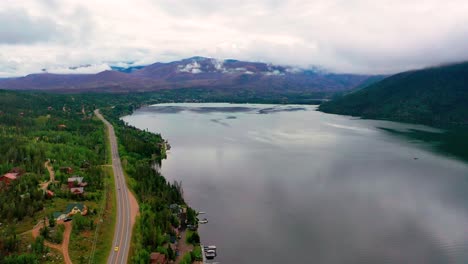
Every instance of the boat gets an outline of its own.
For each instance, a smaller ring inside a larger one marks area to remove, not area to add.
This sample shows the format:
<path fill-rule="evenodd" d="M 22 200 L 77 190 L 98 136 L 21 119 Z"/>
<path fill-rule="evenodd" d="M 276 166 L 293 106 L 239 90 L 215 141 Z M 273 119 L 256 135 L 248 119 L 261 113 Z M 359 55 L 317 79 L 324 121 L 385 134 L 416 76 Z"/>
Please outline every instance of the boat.
<path fill-rule="evenodd" d="M 217 247 L 215 245 L 212 245 L 208 246 L 204 246 L 204 249 L 207 250 L 214 250 L 216 253 Z"/>
<path fill-rule="evenodd" d="M 206 250 L 205 253 L 206 258 L 209 259 L 214 259 L 216 256 L 216 251 L 212 250 Z"/>
<path fill-rule="evenodd" d="M 204 224 L 208 223 L 208 219 L 205 218 L 201 220 L 198 220 L 198 223 L 203 224 Z"/>

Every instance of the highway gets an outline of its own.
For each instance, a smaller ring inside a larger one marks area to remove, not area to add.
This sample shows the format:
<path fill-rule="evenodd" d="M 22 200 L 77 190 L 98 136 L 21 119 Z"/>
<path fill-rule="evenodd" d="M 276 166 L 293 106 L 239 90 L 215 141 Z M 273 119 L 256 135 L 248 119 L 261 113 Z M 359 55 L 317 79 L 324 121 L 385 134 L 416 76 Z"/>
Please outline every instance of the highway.
<path fill-rule="evenodd" d="M 132 226 L 135 219 L 131 219 L 132 215 L 132 210 L 130 200 L 130 195 L 132 195 L 129 191 L 127 187 L 124 175 L 118 150 L 117 138 L 113 127 L 100 113 L 98 108 L 94 112 L 97 117 L 107 126 L 112 155 L 112 164 L 115 181 L 115 187 L 117 200 L 117 220 L 114 233 L 113 244 L 108 259 L 107 263 L 111 264 L 120 263 L 127 263 L 132 234 Z"/>

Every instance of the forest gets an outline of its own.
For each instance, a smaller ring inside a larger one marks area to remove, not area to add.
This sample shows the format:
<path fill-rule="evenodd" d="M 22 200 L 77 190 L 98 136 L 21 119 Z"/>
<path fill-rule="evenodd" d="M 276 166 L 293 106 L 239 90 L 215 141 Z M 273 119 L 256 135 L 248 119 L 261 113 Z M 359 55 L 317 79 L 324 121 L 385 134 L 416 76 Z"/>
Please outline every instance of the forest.
<path fill-rule="evenodd" d="M 53 226 L 43 228 L 39 237 L 31 242 L 21 234 L 46 217 L 51 218 L 51 208 L 68 201 L 85 202 L 95 206 L 90 212 L 97 217 L 98 211 L 97 205 L 102 199 L 105 192 L 106 181 L 102 166 L 108 163 L 108 148 L 103 123 L 93 116 L 93 110 L 99 108 L 109 121 L 113 123 L 119 142 L 119 150 L 130 187 L 136 195 L 140 206 L 140 216 L 137 220 L 132 247 L 132 263 L 148 263 L 150 252 L 159 252 L 164 254 L 170 259 L 175 259 L 175 253 L 170 245 L 170 238 L 174 236 L 174 229 L 181 224 L 168 205 L 176 204 L 189 210 L 189 223 L 195 223 L 196 217 L 194 212 L 183 200 L 181 183 L 169 183 L 158 171 L 158 165 L 165 156 L 165 143 L 161 135 L 151 133 L 129 126 L 120 120 L 121 116 L 130 113 L 144 103 L 154 103 L 164 99 L 139 94 L 129 95 L 67 95 L 25 92 L 0 91 L 0 175 L 10 172 L 20 172 L 17 180 L 10 182 L 0 182 L 0 215 L 1 219 L 0 232 L 0 263 L 47 263 L 40 257 L 50 250 L 44 245 L 44 240 L 61 241 L 56 235 L 49 235 L 48 229 L 61 231 Z M 62 168 L 70 168 L 75 176 L 83 177 L 87 184 L 85 196 L 74 196 L 65 187 L 70 174 Z M 73 221 L 74 230 L 71 236 L 77 236 L 80 230 L 93 230 L 95 225 L 91 218 L 75 216 Z M 50 198 L 39 186 L 50 179 L 44 164 L 49 161 L 55 172 L 55 182 L 51 182 L 46 188 L 55 195 Z"/>
<path fill-rule="evenodd" d="M 182 196 L 183 191 L 180 183 L 169 183 L 159 172 L 158 167 L 162 159 L 166 157 L 164 143 L 161 135 L 143 131 L 128 125 L 118 118 L 128 112 L 128 107 L 115 107 L 101 110 L 106 117 L 113 123 L 121 146 L 119 150 L 124 168 L 131 180 L 130 186 L 136 194 L 140 209 L 140 215 L 137 220 L 132 247 L 134 251 L 132 259 L 133 263 L 149 263 L 150 253 L 155 252 L 163 253 L 170 259 L 174 260 L 176 256 L 171 246 L 170 237 L 175 237 L 175 229 L 180 225 L 180 221 L 168 205 L 176 204 L 186 208 L 190 212 L 194 211 L 186 204 Z M 187 218 L 190 223 L 194 223 L 197 215 L 193 214 Z"/>
<path fill-rule="evenodd" d="M 399 73 L 363 88 L 320 105 L 319 110 L 328 113 L 343 114 L 375 119 L 384 119 L 438 126 L 468 125 L 468 62 L 430 68 Z"/>
<path fill-rule="evenodd" d="M 13 263 L 20 263 L 25 259 L 29 259 L 31 255 L 41 254 L 47 249 L 43 246 L 32 247 L 32 251 L 25 253 L 23 237 L 17 234 L 33 227 L 31 225 L 42 219 L 52 209 L 58 210 L 63 208 L 54 208 L 54 201 L 65 201 L 82 200 L 95 201 L 101 198 L 103 186 L 103 179 L 101 166 L 106 160 L 105 136 L 102 123 L 98 120 L 94 119 L 91 113 L 92 106 L 71 96 L 54 95 L 35 93 L 18 93 L 6 91 L 0 91 L 0 168 L 0 174 L 14 173 L 16 180 L 6 181 L 4 176 L 0 184 L 0 216 L 1 220 L 0 231 L 0 262 Z M 74 171 L 73 175 L 82 176 L 88 184 L 86 196 L 74 196 L 65 188 L 69 175 L 60 171 L 61 167 L 69 167 Z M 48 161 L 56 173 L 55 181 L 42 188 L 39 185 L 48 181 L 50 176 L 45 166 Z M 53 197 L 46 195 L 46 191 L 53 193 Z M 44 243 L 39 239 L 33 243 Z"/>

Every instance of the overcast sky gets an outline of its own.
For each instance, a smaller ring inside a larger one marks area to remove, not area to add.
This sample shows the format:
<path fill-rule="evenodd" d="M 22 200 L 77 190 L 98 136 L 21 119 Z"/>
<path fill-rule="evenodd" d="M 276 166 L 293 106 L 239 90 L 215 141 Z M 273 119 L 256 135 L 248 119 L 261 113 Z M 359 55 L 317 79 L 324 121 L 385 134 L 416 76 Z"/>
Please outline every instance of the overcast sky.
<path fill-rule="evenodd" d="M 52 72 L 95 72 L 108 69 L 109 65 L 130 62 L 141 65 L 161 61 L 165 62 L 198 55 L 223 59 L 230 58 L 306 67 L 314 65 L 336 72 L 367 73 L 392 73 L 404 70 L 457 61 L 468 60 L 468 0 L 244 0 L 91 0 L 0 0 L 0 77 L 17 76 L 38 72 L 45 68 Z M 69 66 L 92 65 L 71 70 Z"/>

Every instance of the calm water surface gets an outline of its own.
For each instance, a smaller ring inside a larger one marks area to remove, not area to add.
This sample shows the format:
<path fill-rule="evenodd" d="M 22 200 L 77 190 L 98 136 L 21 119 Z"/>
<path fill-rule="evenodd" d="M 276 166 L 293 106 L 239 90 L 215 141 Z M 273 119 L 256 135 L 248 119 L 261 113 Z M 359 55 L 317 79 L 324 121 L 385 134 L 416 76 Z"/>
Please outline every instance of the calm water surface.
<path fill-rule="evenodd" d="M 141 109 L 123 119 L 134 126 L 162 134 L 172 145 L 168 159 L 163 161 L 162 172 L 166 178 L 183 182 L 185 199 L 196 209 L 207 212 L 208 223 L 200 228 L 203 243 L 218 245 L 218 256 L 215 260 L 221 263 L 399 263 L 468 263 L 468 166 L 460 161 L 433 153 L 428 146 L 395 137 L 379 128 L 432 130 L 428 127 L 381 121 L 359 120 L 349 117 L 325 114 L 315 111 L 315 106 L 297 106 L 210 104 L 162 104 Z"/>

